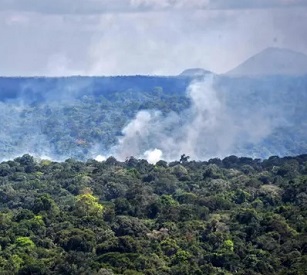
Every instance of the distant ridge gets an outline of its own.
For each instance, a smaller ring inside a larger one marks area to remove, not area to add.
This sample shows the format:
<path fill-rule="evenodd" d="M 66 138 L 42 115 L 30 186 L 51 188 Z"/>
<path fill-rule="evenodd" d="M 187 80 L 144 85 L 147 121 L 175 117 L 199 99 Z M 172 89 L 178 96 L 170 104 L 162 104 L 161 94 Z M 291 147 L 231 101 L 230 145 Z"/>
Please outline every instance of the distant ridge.
<path fill-rule="evenodd" d="M 207 74 L 212 74 L 212 72 L 201 68 L 189 68 L 191 69 L 187 69 L 182 72 L 179 76 L 190 77 L 199 77 L 203 76 Z"/>
<path fill-rule="evenodd" d="M 294 76 L 307 74 L 307 55 L 287 49 L 271 47 L 265 49 L 257 54 L 249 58 L 241 64 L 232 70 L 226 73 L 226 75 L 233 76 L 254 76 L 277 75 L 290 75 Z"/>

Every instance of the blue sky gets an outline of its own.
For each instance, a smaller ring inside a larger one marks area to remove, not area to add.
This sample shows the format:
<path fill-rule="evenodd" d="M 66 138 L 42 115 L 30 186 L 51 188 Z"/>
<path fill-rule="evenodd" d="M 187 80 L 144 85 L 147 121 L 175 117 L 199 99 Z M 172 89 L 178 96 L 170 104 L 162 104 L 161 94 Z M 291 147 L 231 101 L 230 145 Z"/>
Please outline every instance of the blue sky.
<path fill-rule="evenodd" d="M 274 46 L 288 48 L 307 54 L 307 0 L 150 0 L 115 0 L 111 1 L 97 0 L 80 1 L 76 0 L 0 0 L 0 75 L 49 75 L 76 75 L 161 74 L 174 75 L 187 68 L 200 67 L 220 73 L 228 71 L 250 56 L 267 47 Z"/>

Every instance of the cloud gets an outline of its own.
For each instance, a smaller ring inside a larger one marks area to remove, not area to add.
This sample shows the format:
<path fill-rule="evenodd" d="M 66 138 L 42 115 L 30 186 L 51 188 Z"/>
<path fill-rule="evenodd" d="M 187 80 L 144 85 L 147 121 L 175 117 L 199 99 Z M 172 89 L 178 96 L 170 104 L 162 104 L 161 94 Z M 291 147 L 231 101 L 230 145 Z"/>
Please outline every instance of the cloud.
<path fill-rule="evenodd" d="M 307 2 L 304 0 L 255 0 L 251 1 L 241 0 L 214 0 L 210 1 L 210 8 L 215 9 L 257 9 L 278 8 L 285 8 L 303 6 L 307 6 Z"/>
<path fill-rule="evenodd" d="M 24 25 L 28 24 L 29 20 L 30 19 L 26 16 L 22 14 L 14 14 L 10 16 L 6 19 L 6 24 L 9 25 Z"/>
<path fill-rule="evenodd" d="M 36 0 L 25 0 L 21 1 L 17 0 L 0 0 L 0 10 L 5 11 L 33 12 L 47 14 L 96 14 L 109 12 L 120 11 L 124 11 L 130 8 L 129 1 L 123 0 L 124 1 L 118 0 L 107 1 L 91 0 L 84 1 L 78 0 L 53 0 L 55 1 L 43 0 L 38 1 Z"/>
<path fill-rule="evenodd" d="M 281 45 L 286 44 L 288 48 L 303 52 L 307 54 L 306 48 L 307 44 L 307 28 L 301 26 L 307 26 L 307 9 L 302 9 L 297 9 L 291 13 L 286 10 L 282 10 L 277 13 L 272 14 L 272 27 L 276 30 L 276 34 L 277 43 L 280 43 Z"/>
<path fill-rule="evenodd" d="M 264 1 L 192 1 L 161 0 L 157 1 L 142 0 L 126 1 L 80 1 L 60 0 L 50 1 L 0 1 L 0 58 L 1 62 L 0 75 L 21 75 L 25 76 L 38 75 L 46 76 L 79 74 L 87 75 L 158 74 L 177 74 L 188 68 L 200 67 L 220 74 L 230 70 L 246 59 L 265 48 L 274 46 L 288 48 L 307 53 L 306 33 L 307 15 L 306 8 L 295 7 L 303 2 L 268 1 L 271 5 L 294 8 L 265 8 Z M 200 8 L 208 5 L 210 9 Z"/>
<path fill-rule="evenodd" d="M 71 67 L 71 63 L 72 61 L 68 59 L 67 55 L 58 53 L 59 54 L 52 54 L 49 58 L 47 64 L 47 71 L 49 72 L 48 75 L 53 76 L 62 76 L 66 74 L 73 75 L 78 75 L 83 74 L 79 71 L 75 71 L 70 69 Z"/>
<path fill-rule="evenodd" d="M 132 12 L 165 10 L 210 9 L 248 9 L 281 8 L 286 8 L 298 6 L 306 6 L 307 4 L 305 0 L 255 0 L 251 1 L 241 0 L 111 0 L 89 0 L 85 1 L 79 0 L 55 0 L 51 1 L 47 0 L 0 0 L 0 10 L 5 11 L 11 10 L 9 11 L 33 12 L 49 14 L 95 14 L 121 12 Z"/>
<path fill-rule="evenodd" d="M 210 0 L 131 0 L 130 3 L 130 8 L 140 10 L 159 10 L 178 9 L 205 9 L 210 8 Z"/>
<path fill-rule="evenodd" d="M 296 9 L 289 11 L 285 9 L 277 10 L 257 10 L 249 11 L 235 10 L 184 12 L 162 12 L 102 16 L 100 24 L 104 30 L 93 37 L 88 53 L 89 66 L 87 70 L 91 75 L 130 74 L 177 74 L 187 68 L 199 67 L 219 73 L 223 73 L 235 67 L 246 59 L 267 47 L 283 47 L 307 53 L 306 28 L 302 28 L 303 22 L 307 24 L 307 17 L 304 9 Z M 299 22 L 293 20 L 300 17 Z"/>

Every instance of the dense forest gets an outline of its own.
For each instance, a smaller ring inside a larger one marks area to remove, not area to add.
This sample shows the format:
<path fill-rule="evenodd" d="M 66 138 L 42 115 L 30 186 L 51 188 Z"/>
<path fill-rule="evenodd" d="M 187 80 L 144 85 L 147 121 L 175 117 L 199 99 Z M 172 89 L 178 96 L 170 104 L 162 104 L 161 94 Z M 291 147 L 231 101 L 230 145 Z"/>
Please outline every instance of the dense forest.
<path fill-rule="evenodd" d="M 286 156 L 304 154 L 307 150 L 307 111 L 307 77 L 271 76 L 258 78 L 242 77 L 233 78 L 215 75 L 211 86 L 199 87 L 201 99 L 191 97 L 190 85 L 196 81 L 202 81 L 203 77 L 181 76 L 168 77 L 148 76 L 90 77 L 68 77 L 50 78 L 42 77 L 32 78 L 0 77 L 0 120 L 5 127 L 0 128 L 0 161 L 11 159 L 27 153 L 40 157 L 45 156 L 60 161 L 70 158 L 82 160 L 93 158 L 99 154 L 114 155 L 112 148 L 117 145 L 125 126 L 135 118 L 137 113 L 144 110 L 161 113 L 158 125 L 164 125 L 160 131 L 167 129 L 180 137 L 189 135 L 189 127 L 196 116 L 204 124 L 196 127 L 198 139 L 191 141 L 197 154 L 183 150 L 174 158 L 169 156 L 168 161 L 179 158 L 181 152 L 187 153 L 194 159 L 205 160 L 216 156 L 222 158 L 229 155 L 234 155 L 258 158 L 266 158 L 272 155 Z M 140 148 L 142 152 L 159 147 L 163 140 L 157 137 L 143 140 L 146 146 Z M 176 115 L 175 123 L 164 124 Z M 202 106 L 194 106 L 198 102 L 203 102 Z M 133 156 L 141 158 L 144 156 L 135 154 Z M 150 128 L 158 128 L 155 124 Z M 216 146 L 217 139 L 220 144 Z"/>
<path fill-rule="evenodd" d="M 76 77 L 45 78 L 47 77 L 28 78 L 20 77 L 0 77 L 0 119 L 7 127 L 0 131 L 0 160 L 10 159 L 25 153 L 42 156 L 48 156 L 58 160 L 64 160 L 71 157 L 83 160 L 94 157 L 98 150 L 100 154 L 109 149 L 117 142 L 117 137 L 121 135 L 121 130 L 135 115 L 139 110 L 150 109 L 156 109 L 166 113 L 172 111 L 179 112 L 188 107 L 189 101 L 185 96 L 185 90 L 191 81 L 190 77 L 152 77 L 148 76 L 96 77 Z"/>
<path fill-rule="evenodd" d="M 275 274 L 300 275 L 307 274 L 307 155 L 281 158 L 274 156 L 264 160 L 231 156 L 221 159 L 217 158 L 202 162 L 190 161 L 184 155 L 180 160 L 168 163 L 162 160 L 154 165 L 142 159 L 129 158 L 122 163 L 111 157 L 101 163 L 91 159 L 85 162 L 69 159 L 62 163 L 36 159 L 28 154 L 16 159 L 0 163 L 0 274 L 136 274 L 160 275 L 167 274 Z"/>

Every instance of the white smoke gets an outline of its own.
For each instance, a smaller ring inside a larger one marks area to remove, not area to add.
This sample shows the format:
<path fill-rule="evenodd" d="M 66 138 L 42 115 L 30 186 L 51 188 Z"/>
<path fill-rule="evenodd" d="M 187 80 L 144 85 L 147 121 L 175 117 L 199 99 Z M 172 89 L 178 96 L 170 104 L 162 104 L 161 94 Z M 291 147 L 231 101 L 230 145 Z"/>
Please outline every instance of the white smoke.
<path fill-rule="evenodd" d="M 202 80 L 193 82 L 187 89 L 187 94 L 191 101 L 190 108 L 180 113 L 171 112 L 164 116 L 160 111 L 152 110 L 143 110 L 137 113 L 136 117 L 122 130 L 123 136 L 119 138 L 118 145 L 112 151 L 116 158 L 122 160 L 133 156 L 139 158 L 144 158 L 153 164 L 162 158 L 168 161 L 179 159 L 181 154 L 189 155 L 192 159 L 201 160 L 213 157 L 222 157 L 232 154 L 240 154 L 242 147 L 248 144 L 256 144 L 269 135 L 273 129 L 274 121 L 267 111 L 253 114 L 253 111 L 245 116 L 241 113 L 248 111 L 238 104 L 238 109 L 227 102 L 230 95 L 221 93 L 214 89 L 215 76 L 211 75 L 206 77 Z M 240 99 L 236 99 L 239 103 Z"/>
<path fill-rule="evenodd" d="M 105 156 L 101 155 L 97 155 L 94 159 L 99 162 L 102 162 L 106 160 L 107 158 Z"/>
<path fill-rule="evenodd" d="M 150 163 L 155 164 L 160 160 L 161 160 L 163 155 L 162 151 L 156 148 L 153 150 L 149 150 L 144 152 L 144 156 L 146 160 Z"/>

